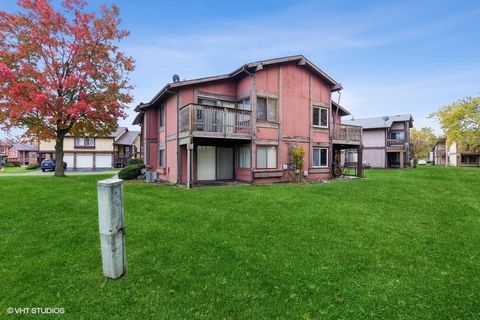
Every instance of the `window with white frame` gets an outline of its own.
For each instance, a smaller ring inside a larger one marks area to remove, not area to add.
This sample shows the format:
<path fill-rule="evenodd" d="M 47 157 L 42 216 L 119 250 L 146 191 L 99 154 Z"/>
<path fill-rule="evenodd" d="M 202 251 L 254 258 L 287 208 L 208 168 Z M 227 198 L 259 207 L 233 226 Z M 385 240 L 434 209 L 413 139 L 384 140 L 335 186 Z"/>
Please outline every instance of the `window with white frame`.
<path fill-rule="evenodd" d="M 276 99 L 257 97 L 257 120 L 266 121 L 277 122 L 278 120 L 277 100 Z"/>
<path fill-rule="evenodd" d="M 251 107 L 250 98 L 247 98 L 237 102 L 237 108 L 243 110 L 251 110 Z"/>
<path fill-rule="evenodd" d="M 77 147 L 93 147 L 95 146 L 95 142 L 94 138 L 88 137 L 84 137 L 80 138 L 75 138 L 74 142 L 74 146 Z"/>
<path fill-rule="evenodd" d="M 160 128 L 164 127 L 165 123 L 165 106 L 163 105 L 161 105 L 158 112 L 158 120 L 159 128 Z"/>
<path fill-rule="evenodd" d="M 158 163 L 159 167 L 165 167 L 165 150 L 163 146 L 161 147 L 160 147 L 158 155 Z"/>
<path fill-rule="evenodd" d="M 235 103 L 232 101 L 223 100 L 212 98 L 202 97 L 198 97 L 198 103 L 202 105 L 213 106 L 223 107 L 230 108 L 235 108 Z"/>
<path fill-rule="evenodd" d="M 256 165 L 257 169 L 270 169 L 277 168 L 277 147 L 275 146 L 257 146 L 256 151 Z"/>
<path fill-rule="evenodd" d="M 319 107 L 313 107 L 313 117 L 312 122 L 313 126 L 322 127 L 328 127 L 328 110 L 327 108 Z"/>
<path fill-rule="evenodd" d="M 250 168 L 251 166 L 251 151 L 250 146 L 239 146 L 238 148 L 237 159 L 238 167 L 241 168 Z"/>
<path fill-rule="evenodd" d="M 403 131 L 392 131 L 391 133 L 390 131 L 389 137 L 390 139 L 401 140 L 405 140 L 405 132 Z"/>
<path fill-rule="evenodd" d="M 328 148 L 314 147 L 312 149 L 312 167 L 317 168 L 327 167 L 328 165 Z"/>

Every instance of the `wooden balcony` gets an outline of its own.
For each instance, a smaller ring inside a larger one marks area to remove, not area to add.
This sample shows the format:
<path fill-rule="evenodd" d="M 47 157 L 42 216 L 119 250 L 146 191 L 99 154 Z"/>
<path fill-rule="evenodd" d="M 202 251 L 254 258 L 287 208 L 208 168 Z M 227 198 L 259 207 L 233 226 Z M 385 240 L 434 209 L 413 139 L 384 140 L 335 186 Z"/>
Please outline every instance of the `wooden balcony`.
<path fill-rule="evenodd" d="M 332 135 L 332 141 L 334 144 L 355 145 L 361 145 L 362 139 L 362 126 L 351 125 L 339 124 L 335 124 L 333 128 Z"/>
<path fill-rule="evenodd" d="M 386 147 L 390 149 L 396 149 L 401 150 L 406 149 L 406 144 L 405 146 L 406 141 L 403 139 L 387 139 L 386 143 Z"/>
<path fill-rule="evenodd" d="M 179 138 L 183 139 L 191 136 L 195 137 L 216 138 L 240 139 L 249 140 L 252 138 L 251 121 L 251 111 L 222 107 L 211 106 L 196 104 L 189 104 L 179 109 Z"/>

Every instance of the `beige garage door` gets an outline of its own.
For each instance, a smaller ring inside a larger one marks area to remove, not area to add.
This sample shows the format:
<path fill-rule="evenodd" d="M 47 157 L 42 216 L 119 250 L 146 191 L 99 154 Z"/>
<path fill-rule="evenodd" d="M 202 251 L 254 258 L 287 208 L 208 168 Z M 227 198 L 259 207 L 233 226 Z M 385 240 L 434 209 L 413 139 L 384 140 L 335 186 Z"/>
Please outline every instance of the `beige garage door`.
<path fill-rule="evenodd" d="M 77 154 L 76 165 L 77 168 L 93 168 L 93 154 Z"/>
<path fill-rule="evenodd" d="M 63 161 L 67 163 L 67 169 L 70 169 L 74 168 L 74 155 L 71 153 L 66 153 L 65 152 Z"/>
<path fill-rule="evenodd" d="M 111 168 L 112 166 L 112 155 L 110 154 L 97 154 L 96 156 L 95 163 L 96 168 Z"/>

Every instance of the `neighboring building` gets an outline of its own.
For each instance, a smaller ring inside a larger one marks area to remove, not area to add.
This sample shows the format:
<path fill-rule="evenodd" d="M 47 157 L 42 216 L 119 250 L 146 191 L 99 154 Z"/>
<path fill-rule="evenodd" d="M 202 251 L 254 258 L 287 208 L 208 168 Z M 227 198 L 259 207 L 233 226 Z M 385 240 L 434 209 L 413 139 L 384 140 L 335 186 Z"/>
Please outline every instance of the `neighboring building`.
<path fill-rule="evenodd" d="M 4 164 L 7 156 L 8 149 L 10 146 L 10 144 L 5 140 L 1 140 L 0 138 L 0 166 Z"/>
<path fill-rule="evenodd" d="M 126 165 L 129 159 L 134 158 L 140 158 L 141 156 L 140 152 L 141 140 L 141 136 L 139 131 L 127 131 L 114 141 L 114 167 L 122 167 Z"/>
<path fill-rule="evenodd" d="M 460 167 L 480 167 L 480 150 L 470 151 L 469 152 L 463 151 L 461 149 L 456 142 L 451 143 L 447 148 L 446 143 L 446 138 L 439 138 L 436 143 L 432 150 L 434 154 L 434 165 L 444 165 Z"/>
<path fill-rule="evenodd" d="M 18 161 L 22 165 L 34 164 L 38 162 L 38 147 L 34 145 L 30 144 L 15 143 L 8 147 L 6 155 L 8 162 L 14 162 Z"/>
<path fill-rule="evenodd" d="M 350 114 L 344 108 L 332 102 L 332 92 L 341 90 L 342 86 L 303 56 L 294 56 L 245 64 L 229 74 L 185 81 L 174 80 L 158 92 L 149 103 L 139 105 L 135 110 L 139 113 L 134 122 L 142 127 L 143 152 L 147 167 L 157 180 L 190 185 L 197 183 L 217 181 L 239 181 L 251 183 L 265 183 L 289 181 L 291 172 L 288 149 L 292 145 L 302 145 L 305 151 L 304 176 L 306 180 L 318 180 L 331 178 L 333 158 L 346 148 L 361 148 L 361 127 L 340 124 L 341 116 Z"/>
<path fill-rule="evenodd" d="M 363 150 L 363 161 L 372 167 L 377 168 L 404 168 L 409 164 L 410 160 L 409 148 L 410 144 L 410 129 L 413 125 L 413 118 L 411 114 L 405 115 L 398 115 L 379 117 L 352 119 L 343 119 L 341 123 L 351 125 L 357 125 L 362 126 L 363 130 L 362 136 Z"/>
<path fill-rule="evenodd" d="M 445 166 L 446 164 L 446 138 L 439 138 L 433 147 L 431 152 L 432 156 L 432 164 L 435 165 L 441 165 Z"/>
<path fill-rule="evenodd" d="M 139 132 L 134 131 L 130 131 L 125 127 L 119 127 L 116 131 L 106 137 L 75 137 L 71 135 L 67 135 L 64 139 L 64 160 L 67 164 L 67 167 L 71 169 L 84 169 L 110 168 L 113 166 L 124 166 L 129 158 L 134 157 L 138 154 L 138 147 L 140 143 Z M 55 141 L 41 141 L 39 151 L 41 160 L 48 159 L 53 159 L 55 155 Z"/>

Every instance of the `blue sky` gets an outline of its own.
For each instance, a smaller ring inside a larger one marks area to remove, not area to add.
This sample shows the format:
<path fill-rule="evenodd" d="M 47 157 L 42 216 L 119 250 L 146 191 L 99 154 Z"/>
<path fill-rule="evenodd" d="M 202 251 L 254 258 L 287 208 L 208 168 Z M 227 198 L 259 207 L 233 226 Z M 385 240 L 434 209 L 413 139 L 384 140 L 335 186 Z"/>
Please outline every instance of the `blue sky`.
<path fill-rule="evenodd" d="M 100 3 L 116 3 L 120 7 L 124 27 L 132 33 L 120 46 L 135 58 L 137 67 L 131 78 L 135 88 L 133 92 L 135 99 L 129 111 L 130 116 L 121 125 L 130 125 L 134 115 L 133 108 L 137 103 L 149 101 L 162 86 L 171 80 L 173 74 L 179 74 L 182 80 L 227 73 L 247 62 L 296 54 L 304 55 L 343 85 L 341 103 L 356 117 L 413 113 L 416 127 L 431 126 L 440 134 L 439 126 L 431 119 L 427 119 L 428 114 L 442 106 L 463 97 L 480 95 L 480 4 L 476 1 L 242 1 L 90 1 L 90 7 L 97 8 Z M 0 8 L 10 11 L 15 9 L 15 0 L 0 0 Z"/>

